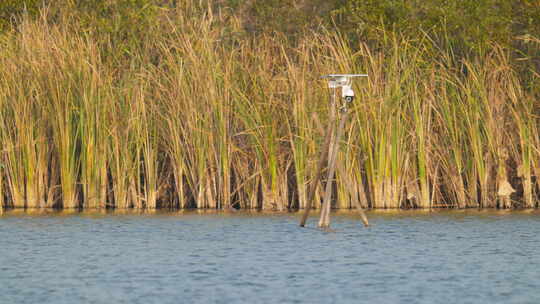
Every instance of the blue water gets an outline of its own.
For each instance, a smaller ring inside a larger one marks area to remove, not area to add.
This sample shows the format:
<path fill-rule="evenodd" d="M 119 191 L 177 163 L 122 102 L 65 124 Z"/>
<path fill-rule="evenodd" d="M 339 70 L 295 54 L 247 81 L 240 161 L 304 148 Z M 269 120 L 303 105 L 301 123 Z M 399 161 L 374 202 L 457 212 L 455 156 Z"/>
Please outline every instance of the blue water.
<path fill-rule="evenodd" d="M 350 303 L 540 303 L 540 214 L 535 212 L 433 212 L 368 213 L 372 226 L 366 229 L 353 214 L 333 215 L 332 231 L 298 227 L 299 214 L 220 213 L 214 214 L 179 213 L 147 214 L 52 213 L 40 214 L 8 212 L 0 217 L 0 303 Z M 308 224 L 313 228 L 317 221 L 314 216 Z"/>

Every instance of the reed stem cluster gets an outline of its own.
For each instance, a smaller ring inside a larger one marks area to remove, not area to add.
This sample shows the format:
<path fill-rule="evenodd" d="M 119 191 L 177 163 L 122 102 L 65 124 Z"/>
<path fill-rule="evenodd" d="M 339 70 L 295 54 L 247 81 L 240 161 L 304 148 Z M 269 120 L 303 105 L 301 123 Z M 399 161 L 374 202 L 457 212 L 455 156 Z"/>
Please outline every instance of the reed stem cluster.
<path fill-rule="evenodd" d="M 384 30 L 378 43 L 350 45 L 347 38 L 331 32 L 306 32 L 293 42 L 278 33 L 246 34 L 235 17 L 204 11 L 187 2 L 158 16 L 157 21 L 141 39 L 126 38 L 125 44 L 118 44 L 115 37 L 83 31 L 75 18 L 52 22 L 45 11 L 39 19 L 28 19 L 0 35 L 0 205 L 4 208 L 218 208 L 256 208 L 280 210 L 303 208 L 324 136 L 321 127 L 329 116 L 329 91 L 317 77 L 331 73 L 369 73 L 369 80 L 356 82 L 357 101 L 353 106 L 337 160 L 345 166 L 338 171 L 333 189 L 336 193 L 335 208 L 352 208 L 352 195 L 359 199 L 363 207 L 384 208 L 482 207 L 487 208 L 538 207 L 540 170 L 539 99 L 540 76 L 532 63 L 530 69 L 516 69 L 518 57 L 510 50 L 491 44 L 470 58 L 456 57 L 450 45 L 442 49 L 427 34 L 415 41 Z M 540 47 L 539 41 L 531 37 L 531 47 Z"/>

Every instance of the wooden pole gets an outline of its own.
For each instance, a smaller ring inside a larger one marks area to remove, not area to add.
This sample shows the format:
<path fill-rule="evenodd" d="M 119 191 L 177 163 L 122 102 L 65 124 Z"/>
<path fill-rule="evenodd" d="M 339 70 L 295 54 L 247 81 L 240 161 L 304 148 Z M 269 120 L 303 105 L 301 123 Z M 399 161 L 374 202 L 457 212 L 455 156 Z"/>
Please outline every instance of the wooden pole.
<path fill-rule="evenodd" d="M 321 150 L 318 164 L 316 169 L 314 178 L 311 182 L 308 189 L 308 195 L 304 213 L 300 223 L 300 227 L 305 227 L 306 222 L 309 216 L 310 211 L 314 200 L 317 187 L 322 175 L 325 164 L 327 162 L 329 155 L 329 150 L 333 135 L 335 130 L 334 126 L 335 124 L 336 114 L 335 107 L 336 101 L 335 90 L 331 101 L 330 119 L 330 123 L 328 127 L 323 146 Z"/>
<path fill-rule="evenodd" d="M 331 150 L 330 157 L 328 165 L 329 169 L 328 171 L 327 180 L 324 198 L 320 216 L 319 225 L 320 228 L 325 228 L 329 227 L 330 223 L 330 219 L 331 199 L 333 180 L 335 172 L 336 166 L 337 155 L 339 151 L 339 142 L 343 132 L 348 113 L 346 109 L 342 110 L 344 111 L 340 111 L 341 118 L 339 124 L 334 140 L 330 148 Z"/>
<path fill-rule="evenodd" d="M 318 184 L 321 178 L 325 163 L 328 161 L 328 172 L 323 202 L 319 222 L 319 228 L 326 228 L 330 226 L 331 197 L 332 193 L 333 179 L 335 174 L 336 164 L 346 184 L 346 188 L 353 201 L 353 203 L 360 213 L 361 219 L 365 226 L 369 226 L 368 220 L 355 192 L 353 191 L 354 187 L 353 182 L 348 177 L 342 164 L 337 164 L 337 157 L 339 150 L 339 142 L 343 134 L 344 128 L 348 117 L 347 106 L 346 102 L 340 110 L 340 120 L 336 130 L 335 120 L 336 112 L 335 108 L 336 104 L 336 93 L 335 89 L 331 103 L 330 122 L 325 136 L 325 140 L 322 148 L 314 178 L 309 186 L 307 200 L 304 213 L 300 223 L 301 228 L 305 226 L 310 211 L 312 206 Z M 354 95 L 349 84 L 348 89 L 352 94 L 347 97 L 347 102 L 353 101 Z M 322 132 L 322 128 L 319 121 L 315 119 L 316 124 Z"/>
<path fill-rule="evenodd" d="M 367 216 L 359 200 L 358 193 L 352 190 L 355 188 L 354 183 L 346 173 L 345 167 L 344 167 L 342 162 L 336 161 L 336 168 L 345 184 L 346 189 L 351 197 L 354 207 L 356 207 L 360 214 L 362 222 L 363 222 L 364 226 L 369 227 L 369 222 Z M 324 131 L 321 123 L 317 115 L 313 113 L 313 119 L 318 130 L 321 135 Z M 360 199 L 367 201 L 363 188 L 363 185 L 361 185 L 360 192 Z"/>
<path fill-rule="evenodd" d="M 342 163 L 338 161 L 337 164 L 337 169 L 343 180 L 348 191 L 354 206 L 358 211 L 360 215 L 362 221 L 365 227 L 369 227 L 369 222 L 364 210 L 361 205 L 356 192 L 352 190 L 355 186 L 353 182 L 351 180 L 346 174 L 345 168 L 344 168 Z"/>

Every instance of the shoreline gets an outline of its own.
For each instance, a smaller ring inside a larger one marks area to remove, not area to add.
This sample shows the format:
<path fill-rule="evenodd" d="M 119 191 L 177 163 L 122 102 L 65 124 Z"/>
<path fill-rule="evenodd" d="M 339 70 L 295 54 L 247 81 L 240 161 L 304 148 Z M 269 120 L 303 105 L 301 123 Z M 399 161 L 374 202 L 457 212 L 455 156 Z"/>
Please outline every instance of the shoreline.
<path fill-rule="evenodd" d="M 131 216 L 171 216 L 216 215 L 237 216 L 241 217 L 246 216 L 301 216 L 304 210 L 294 210 L 280 211 L 248 209 L 235 211 L 211 209 L 188 209 L 180 210 L 158 209 L 148 210 L 150 209 L 94 209 L 90 208 L 86 209 L 64 209 L 42 208 L 12 208 L 0 211 L 0 216 L 5 216 L 10 215 L 15 216 L 19 215 L 32 216 L 68 216 L 72 215 L 91 216 L 95 215 L 100 216 L 120 216 L 124 215 Z M 402 216 L 400 215 L 409 216 L 451 215 L 498 215 L 521 214 L 529 214 L 540 215 L 540 209 L 536 208 L 507 209 L 487 208 L 474 208 L 458 209 L 454 208 L 410 209 L 396 209 L 366 209 L 365 212 L 371 216 Z M 351 209 L 332 209 L 332 215 L 339 216 L 358 216 L 358 211 Z M 315 209 L 310 218 L 317 218 L 320 213 L 320 209 Z"/>

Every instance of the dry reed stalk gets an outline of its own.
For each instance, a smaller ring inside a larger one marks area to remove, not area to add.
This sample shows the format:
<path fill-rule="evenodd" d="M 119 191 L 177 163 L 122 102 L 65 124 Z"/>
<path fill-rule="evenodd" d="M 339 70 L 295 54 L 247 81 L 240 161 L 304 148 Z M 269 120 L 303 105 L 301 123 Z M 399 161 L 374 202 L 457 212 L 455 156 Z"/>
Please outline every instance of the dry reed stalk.
<path fill-rule="evenodd" d="M 111 122 L 107 133 L 109 139 L 107 163 L 111 178 L 112 194 L 112 202 L 108 203 L 118 209 L 124 209 L 132 207 L 135 202 L 132 193 L 132 176 L 135 169 L 135 165 L 137 161 L 133 146 L 134 138 L 133 125 L 135 121 L 132 116 L 131 106 L 128 104 L 131 99 L 128 92 L 124 90 L 120 92 L 111 92 L 111 100 L 114 100 L 110 106 L 107 120 Z"/>
<path fill-rule="evenodd" d="M 107 95 L 106 88 L 103 93 L 101 88 L 110 87 L 110 83 L 101 74 L 102 69 L 97 46 L 87 41 L 85 56 L 93 60 L 83 67 L 83 72 L 81 73 L 83 86 L 80 98 L 82 99 L 79 120 L 81 136 L 80 135 L 81 155 L 81 176 L 83 208 L 101 209 L 106 207 L 107 199 L 106 195 L 107 179 L 107 155 L 105 152 L 107 148 L 108 140 L 106 132 L 108 125 L 106 110 L 111 107 L 107 102 L 111 97 Z"/>
<path fill-rule="evenodd" d="M 314 149 L 312 127 L 310 123 L 311 119 L 307 110 L 312 105 L 316 105 L 313 94 L 312 86 L 317 84 L 309 73 L 309 66 L 312 54 L 307 42 L 303 42 L 300 46 L 298 52 L 297 59 L 290 57 L 283 48 L 283 56 L 287 63 L 287 76 L 288 84 L 287 91 L 292 93 L 292 109 L 291 116 L 287 121 L 288 135 L 294 168 L 297 196 L 298 194 L 298 209 L 305 209 L 307 202 L 307 189 L 308 181 L 309 161 L 308 157 L 309 151 Z"/>
<path fill-rule="evenodd" d="M 365 96 L 366 103 L 370 106 L 364 106 L 362 111 L 356 111 L 357 114 L 355 118 L 362 131 L 366 133 L 359 137 L 363 153 L 360 155 L 365 155 L 366 176 L 370 189 L 370 199 L 374 208 L 397 208 L 401 206 L 404 180 L 406 173 L 405 163 L 408 152 L 405 146 L 406 134 L 406 109 L 403 105 L 407 105 L 406 98 L 401 89 L 409 80 L 408 75 L 411 73 L 402 73 L 401 66 L 409 67 L 406 56 L 397 52 L 398 41 L 394 37 L 390 46 L 391 50 L 387 60 L 384 53 L 374 54 L 365 46 L 361 50 L 362 66 L 368 67 L 369 80 L 367 88 L 361 90 L 361 96 Z M 385 62 L 390 62 L 389 66 L 385 66 Z"/>
<path fill-rule="evenodd" d="M 4 172 L 3 168 L 0 168 L 0 214 L 2 213 L 5 207 L 5 203 L 4 180 Z"/>
<path fill-rule="evenodd" d="M 466 171 L 465 155 L 467 155 L 463 124 L 463 115 L 461 111 L 463 108 L 459 102 L 459 93 L 452 79 L 453 75 L 444 65 L 435 71 L 438 76 L 436 83 L 432 88 L 437 92 L 437 100 L 434 102 L 438 105 L 435 112 L 437 135 L 435 145 L 442 147 L 448 147 L 448 149 L 437 149 L 436 151 L 438 160 L 441 165 L 443 183 L 447 190 L 446 193 L 449 205 L 453 205 L 459 208 L 465 208 L 467 205 L 467 200 L 464 175 L 465 177 Z M 451 64 L 451 60 L 447 59 L 446 66 Z"/>
<path fill-rule="evenodd" d="M 2 115 L 4 119 L 3 126 L 4 131 L 3 142 L 10 151 L 5 154 L 8 167 L 8 180 L 12 193 L 12 206 L 34 208 L 47 207 L 46 202 L 47 163 L 49 156 L 49 146 L 46 140 L 47 125 L 43 110 L 39 103 L 42 91 L 39 83 L 27 76 L 39 71 L 39 66 L 34 66 L 39 56 L 35 54 L 41 50 L 46 53 L 48 46 L 43 44 L 43 37 L 40 32 L 33 34 L 37 26 L 24 22 L 21 26 L 21 33 L 23 40 L 18 44 L 14 44 L 12 49 L 8 49 L 8 55 L 5 59 L 17 59 L 4 62 L 2 71 L 4 82 L 5 101 Z"/>
<path fill-rule="evenodd" d="M 315 77 L 332 72 L 364 71 L 371 75 L 366 85 L 355 88 L 362 99 L 353 109 L 351 126 L 346 129 L 346 147 L 340 157 L 348 165 L 338 171 L 334 207 L 351 209 L 358 197 L 364 207 L 384 208 L 448 206 L 461 208 L 478 206 L 508 208 L 512 206 L 537 207 L 540 169 L 537 93 L 538 72 L 531 71 L 531 80 L 517 74 L 510 51 L 491 45 L 488 52 L 457 59 L 451 48 L 442 49 L 426 37 L 413 41 L 384 30 L 378 46 L 350 46 L 345 36 L 304 32 L 295 43 L 276 33 L 260 34 L 257 39 L 242 32 L 239 20 L 192 2 L 181 2 L 178 8 L 162 12 L 148 39 L 120 41 L 112 34 L 81 33 L 80 21 L 66 10 L 58 13 L 59 23 L 44 15 L 38 20 L 26 19 L 17 29 L 0 34 L 0 141 L 2 145 L 0 176 L 0 205 L 12 207 L 59 207 L 61 202 L 64 208 L 146 208 L 171 207 L 226 208 L 233 206 L 282 210 L 293 207 L 307 208 L 319 193 L 309 191 L 307 183 L 322 172 L 310 158 L 324 139 L 317 131 L 311 115 L 315 113 L 328 120 L 326 92 Z"/>

